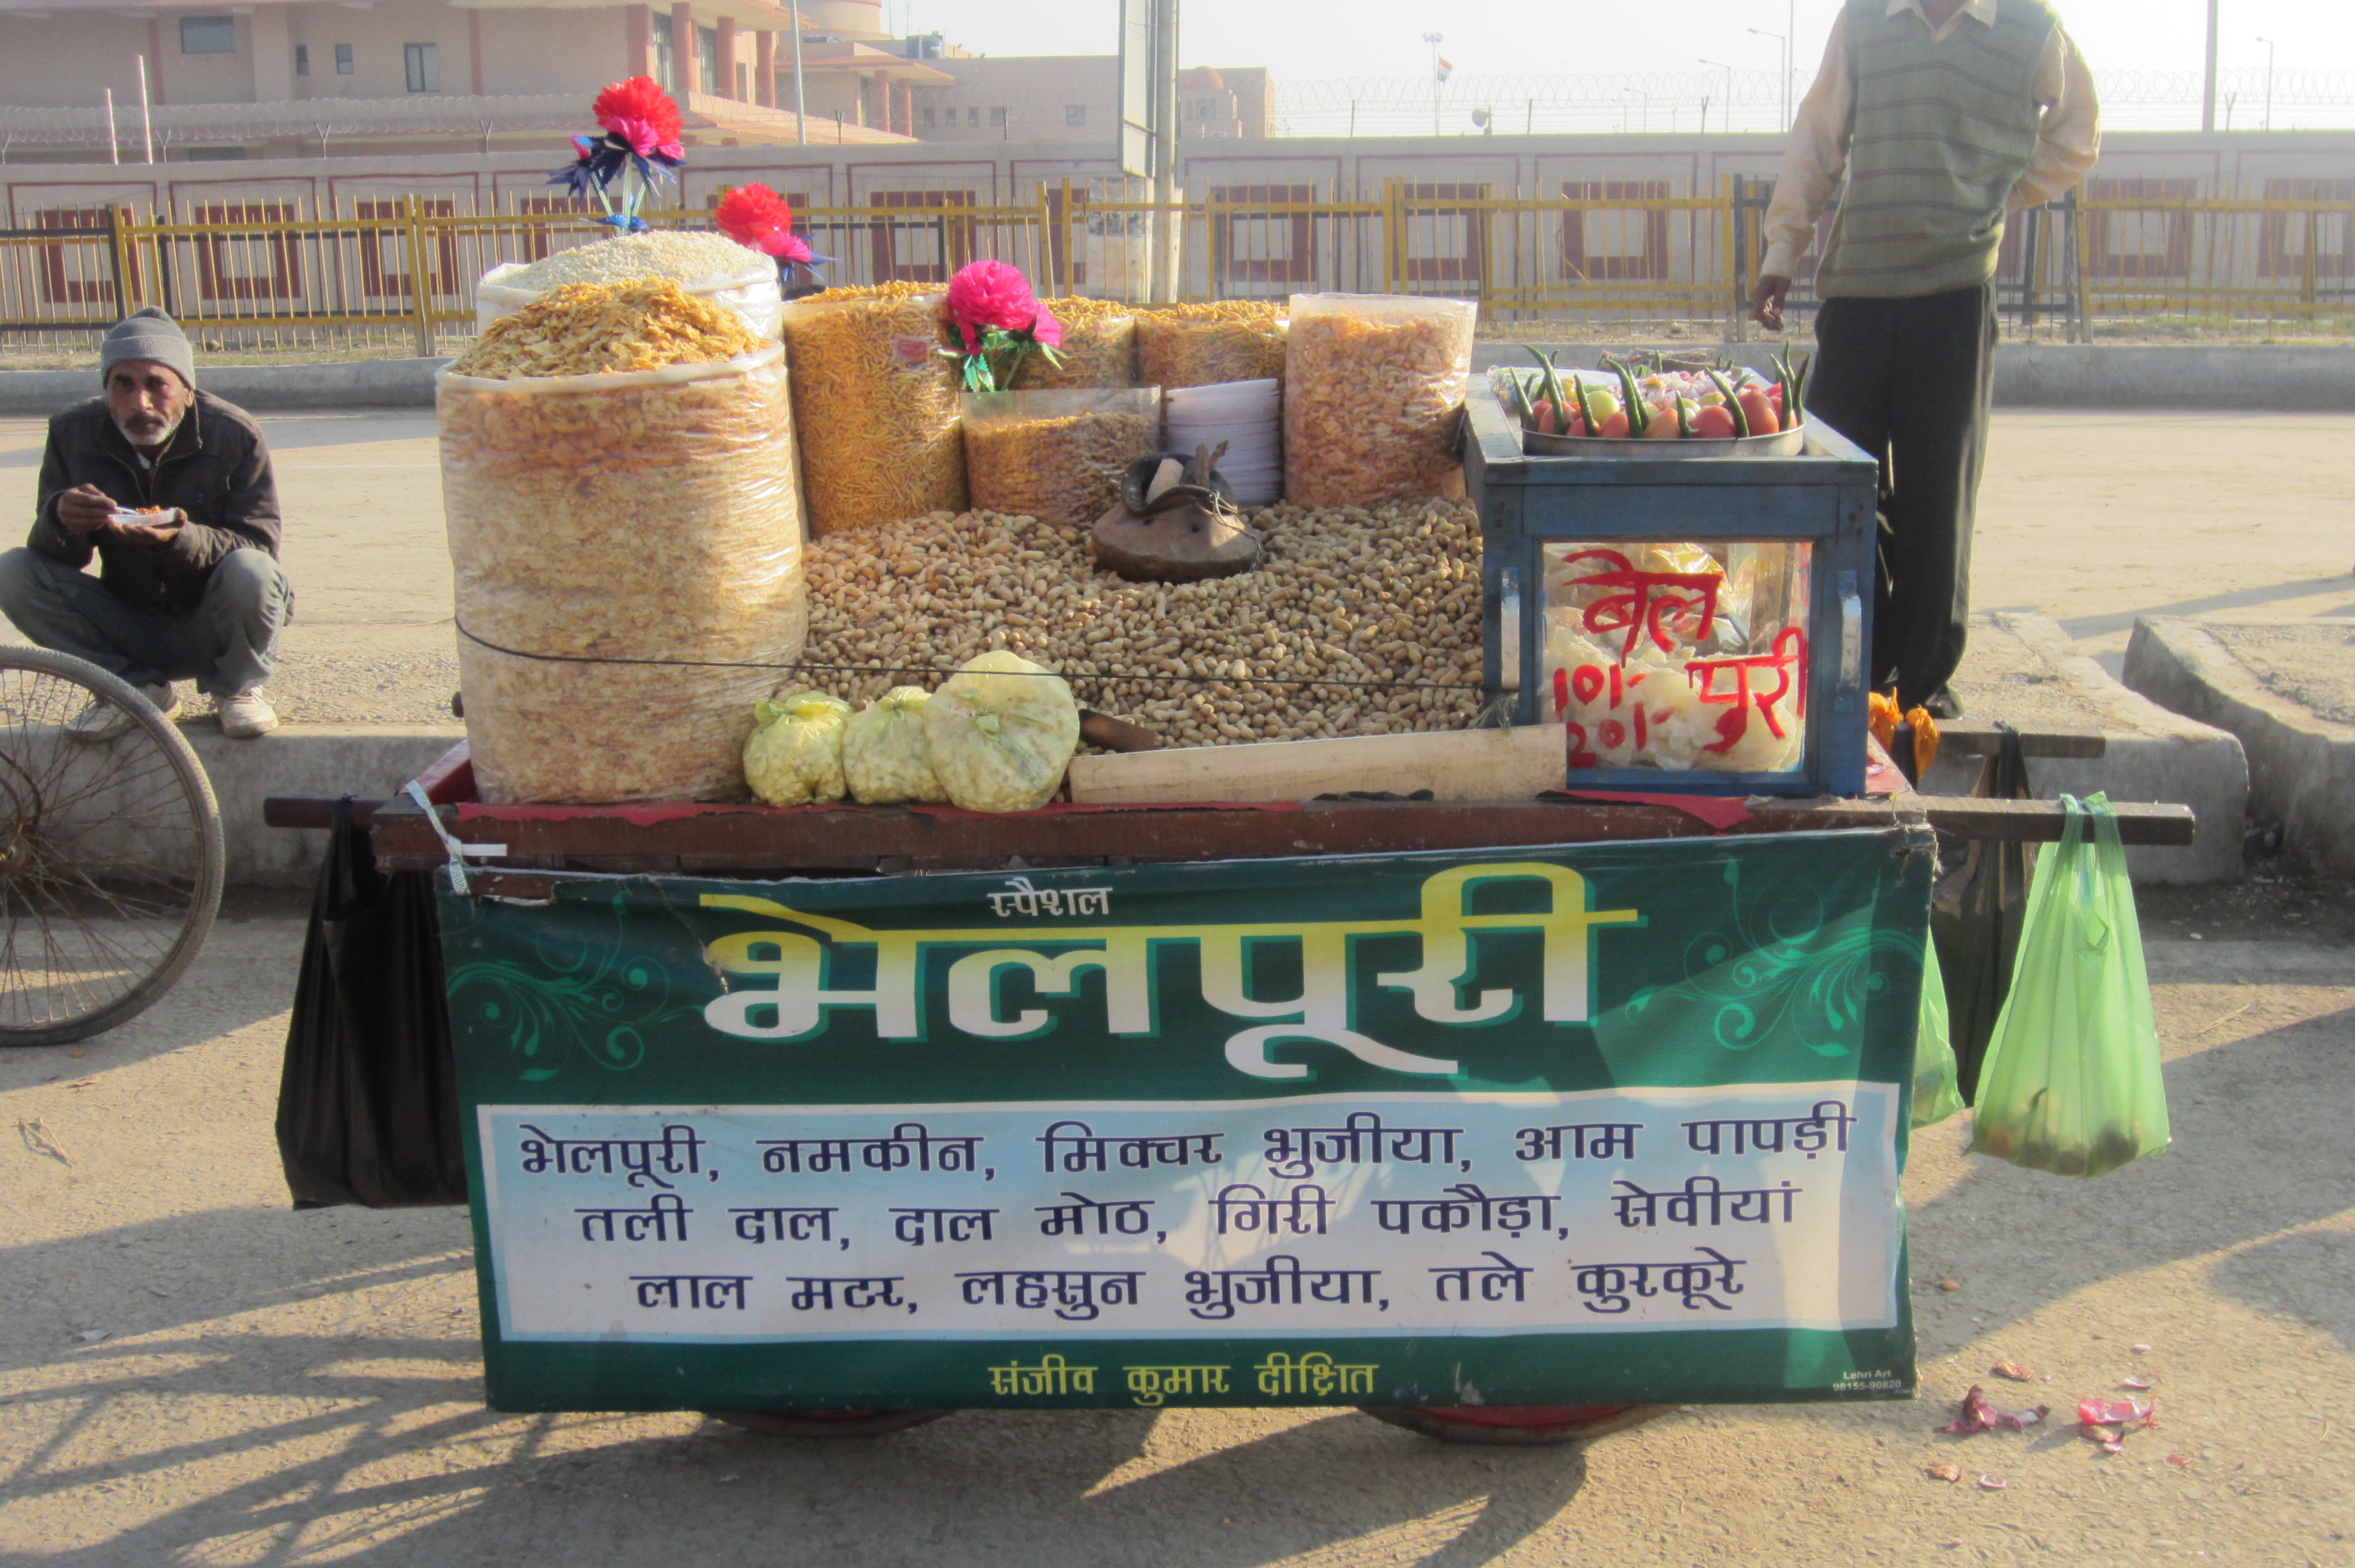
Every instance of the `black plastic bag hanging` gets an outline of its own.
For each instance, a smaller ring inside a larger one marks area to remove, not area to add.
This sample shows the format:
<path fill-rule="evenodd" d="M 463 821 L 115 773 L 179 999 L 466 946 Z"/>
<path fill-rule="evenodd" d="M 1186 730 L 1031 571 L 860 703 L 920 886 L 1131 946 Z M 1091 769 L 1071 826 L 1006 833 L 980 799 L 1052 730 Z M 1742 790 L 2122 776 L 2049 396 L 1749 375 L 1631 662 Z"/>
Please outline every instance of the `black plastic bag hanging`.
<path fill-rule="evenodd" d="M 1948 1002 L 1950 1036 L 1956 1061 L 1958 1085 L 1966 1101 L 1974 1100 L 1981 1065 L 2011 983 L 2031 870 L 2030 847 L 2020 842 L 1973 840 L 1965 844 L 1934 887 L 1931 925 Z M 2009 726 L 2001 725 L 2001 747 L 1984 762 L 1974 798 L 2031 799 L 2027 767 L 2019 735 Z"/>
<path fill-rule="evenodd" d="M 287 1044 L 276 1126 L 284 1174 L 297 1209 L 351 1204 L 379 1208 L 465 1204 L 467 1194 L 432 873 L 382 873 L 375 866 L 368 832 L 352 821 L 350 797 L 338 802 L 310 918 Z"/>

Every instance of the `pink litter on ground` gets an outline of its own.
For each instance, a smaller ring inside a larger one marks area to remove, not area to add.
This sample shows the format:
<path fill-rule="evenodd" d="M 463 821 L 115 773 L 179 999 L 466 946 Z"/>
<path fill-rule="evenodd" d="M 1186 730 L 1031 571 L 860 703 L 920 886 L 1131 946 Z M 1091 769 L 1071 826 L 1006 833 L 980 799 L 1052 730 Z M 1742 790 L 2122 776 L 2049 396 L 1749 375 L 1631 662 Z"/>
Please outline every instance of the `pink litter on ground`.
<path fill-rule="evenodd" d="M 2137 1391 L 2146 1391 L 2153 1387 L 2158 1380 L 2154 1377 L 2139 1376 L 2132 1376 L 2123 1380 L 2116 1385 L 2121 1388 Z"/>
<path fill-rule="evenodd" d="M 2190 1468 L 2194 1462 L 2190 1457 L 2170 1452 L 2166 1457 L 2166 1462 L 2179 1468 Z"/>
<path fill-rule="evenodd" d="M 1967 1392 L 1954 1420 L 1934 1430 L 1961 1436 L 1993 1430 L 2023 1431 L 2044 1419 L 2049 1413 L 2050 1406 L 2041 1405 L 2027 1410 L 2005 1410 L 1987 1404 L 1981 1385 L 1973 1384 Z"/>
<path fill-rule="evenodd" d="M 2030 1369 L 2016 1361 L 2003 1361 L 1994 1364 L 1989 1370 L 1991 1374 L 2011 1381 L 2024 1383 L 2036 1381 L 2036 1375 Z"/>
<path fill-rule="evenodd" d="M 1979 1489 L 1991 1490 L 2008 1489 L 2008 1483 L 2000 1478 L 1987 1474 L 1980 1474 L 1976 1484 Z"/>
<path fill-rule="evenodd" d="M 2137 1343 L 2130 1346 L 2131 1352 L 2137 1354 L 2148 1353 L 2156 1348 L 2152 1345 L 2146 1343 Z"/>
<path fill-rule="evenodd" d="M 2148 1424 L 2155 1406 L 2155 1401 L 2146 1402 L 2130 1399 L 2089 1398 L 2082 1401 L 2078 1407 L 2078 1423 L 2088 1427 L 2116 1425 L 2132 1426 Z"/>

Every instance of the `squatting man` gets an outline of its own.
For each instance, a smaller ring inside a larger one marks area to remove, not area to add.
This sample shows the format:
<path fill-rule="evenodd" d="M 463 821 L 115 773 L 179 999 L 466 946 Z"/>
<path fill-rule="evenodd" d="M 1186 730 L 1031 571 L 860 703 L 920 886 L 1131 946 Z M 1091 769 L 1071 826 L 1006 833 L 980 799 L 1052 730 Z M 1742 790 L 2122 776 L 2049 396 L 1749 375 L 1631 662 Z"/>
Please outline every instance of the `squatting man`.
<path fill-rule="evenodd" d="M 117 323 L 102 340 L 101 394 L 52 418 L 37 486 L 38 510 L 27 546 L 0 554 L 0 611 L 33 643 L 85 659 L 135 686 L 169 719 L 180 710 L 171 683 L 188 679 L 215 699 L 223 733 L 246 739 L 277 727 L 278 717 L 261 694 L 293 597 L 277 558 L 282 525 L 271 460 L 261 431 L 244 410 L 197 388 L 192 349 L 178 324 L 151 307 Z M 111 739 L 133 726 L 129 712 L 100 701 L 67 724 L 68 734 L 86 742 Z M 95 557 L 101 575 L 84 571 Z"/>

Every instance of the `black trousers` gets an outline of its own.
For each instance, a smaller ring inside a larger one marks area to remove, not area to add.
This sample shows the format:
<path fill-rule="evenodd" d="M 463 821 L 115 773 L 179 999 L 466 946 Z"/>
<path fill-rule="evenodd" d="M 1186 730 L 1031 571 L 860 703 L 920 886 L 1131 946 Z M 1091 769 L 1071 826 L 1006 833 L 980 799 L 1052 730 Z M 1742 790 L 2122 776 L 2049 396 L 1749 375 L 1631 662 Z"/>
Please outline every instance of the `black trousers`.
<path fill-rule="evenodd" d="M 1870 672 L 1875 690 L 1896 686 L 1901 703 L 1909 709 L 1941 692 L 1960 663 L 1966 637 L 1971 535 L 1987 437 L 1997 325 L 1991 284 L 1910 299 L 1833 298 L 1821 303 L 1816 324 L 1817 345 L 1806 410 L 1878 458 L 1881 464 L 1881 530 Z"/>

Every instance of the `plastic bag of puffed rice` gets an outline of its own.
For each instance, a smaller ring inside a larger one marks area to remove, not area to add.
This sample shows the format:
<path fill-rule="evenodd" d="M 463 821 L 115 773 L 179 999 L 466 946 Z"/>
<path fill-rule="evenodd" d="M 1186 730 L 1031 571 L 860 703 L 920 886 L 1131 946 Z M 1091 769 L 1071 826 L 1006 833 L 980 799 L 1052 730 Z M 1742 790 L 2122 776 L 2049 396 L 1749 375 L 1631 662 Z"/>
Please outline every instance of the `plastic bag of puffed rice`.
<path fill-rule="evenodd" d="M 863 803 L 940 802 L 948 799 L 932 765 L 922 718 L 931 695 L 918 686 L 899 686 L 849 717 L 842 740 L 844 777 L 851 797 Z"/>
<path fill-rule="evenodd" d="M 951 801 L 968 810 L 1000 812 L 1034 810 L 1054 798 L 1079 742 L 1079 709 L 1067 682 L 1040 666 L 1002 649 L 975 656 L 945 682 L 925 707 L 924 723 L 932 764 Z"/>
<path fill-rule="evenodd" d="M 755 728 L 744 745 L 744 773 L 754 792 L 769 805 L 785 807 L 840 800 L 847 793 L 844 762 L 844 735 L 851 711 L 843 700 L 811 690 L 757 705 Z"/>

